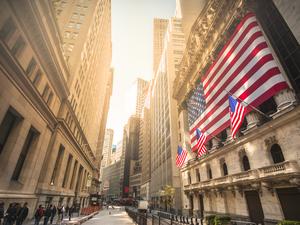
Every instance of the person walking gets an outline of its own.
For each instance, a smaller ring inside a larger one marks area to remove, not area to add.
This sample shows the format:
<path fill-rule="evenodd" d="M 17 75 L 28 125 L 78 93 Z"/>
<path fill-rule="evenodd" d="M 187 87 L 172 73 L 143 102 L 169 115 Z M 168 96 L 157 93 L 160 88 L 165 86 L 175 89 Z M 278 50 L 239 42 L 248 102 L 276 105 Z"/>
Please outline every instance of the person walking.
<path fill-rule="evenodd" d="M 42 205 L 39 205 L 38 209 L 36 211 L 34 216 L 35 220 L 35 221 L 34 225 L 39 225 L 39 223 L 44 214 L 44 211 Z"/>
<path fill-rule="evenodd" d="M 4 202 L 0 202 L 0 225 L 2 225 L 4 217 Z"/>
<path fill-rule="evenodd" d="M 57 224 L 60 224 L 62 220 L 62 206 L 59 204 L 57 208 L 57 212 L 58 216 L 57 219 Z"/>
<path fill-rule="evenodd" d="M 44 225 L 47 225 L 50 217 L 51 217 L 52 211 L 52 205 L 49 205 L 46 209 L 44 215 Z"/>
<path fill-rule="evenodd" d="M 71 218 L 74 211 L 74 206 L 71 206 L 68 211 L 69 221 L 71 221 Z"/>
<path fill-rule="evenodd" d="M 16 225 L 22 225 L 22 224 L 25 220 L 27 218 L 29 209 L 28 208 L 27 206 L 28 204 L 26 201 L 23 206 L 23 208 L 22 206 L 18 212 L 17 216 Z"/>
<path fill-rule="evenodd" d="M 51 225 L 53 222 L 53 220 L 56 214 L 57 210 L 56 206 L 54 205 L 53 205 L 51 213 L 50 222 Z"/>
<path fill-rule="evenodd" d="M 11 203 L 6 211 L 5 221 L 4 225 L 13 225 L 15 221 L 17 216 L 17 212 L 16 203 Z"/>

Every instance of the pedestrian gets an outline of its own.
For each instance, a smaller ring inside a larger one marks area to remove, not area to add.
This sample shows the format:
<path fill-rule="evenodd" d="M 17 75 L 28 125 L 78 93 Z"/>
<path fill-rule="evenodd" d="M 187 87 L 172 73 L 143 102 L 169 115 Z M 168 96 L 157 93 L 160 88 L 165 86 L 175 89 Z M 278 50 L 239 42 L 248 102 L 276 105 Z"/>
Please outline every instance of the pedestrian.
<path fill-rule="evenodd" d="M 54 205 L 53 205 L 51 213 L 50 222 L 51 225 L 53 222 L 53 220 L 56 214 L 57 210 L 56 206 Z"/>
<path fill-rule="evenodd" d="M 4 225 L 13 225 L 15 221 L 17 216 L 17 212 L 16 203 L 11 203 L 6 211 L 5 220 L 5 221 Z"/>
<path fill-rule="evenodd" d="M 57 210 L 58 218 L 57 219 L 57 223 L 60 223 L 62 220 L 62 206 L 60 205 L 58 205 Z"/>
<path fill-rule="evenodd" d="M 0 225 L 2 225 L 2 224 L 4 217 L 4 202 L 0 202 Z"/>
<path fill-rule="evenodd" d="M 50 217 L 51 217 L 52 211 L 52 205 L 49 205 L 46 209 L 44 215 L 44 225 L 47 225 Z"/>
<path fill-rule="evenodd" d="M 65 209 L 65 216 L 68 216 L 69 209 L 69 205 L 67 205 Z"/>
<path fill-rule="evenodd" d="M 74 210 L 74 206 L 71 206 L 68 211 L 69 219 L 70 222 L 71 220 L 71 218 Z"/>
<path fill-rule="evenodd" d="M 35 221 L 34 225 L 39 225 L 39 223 L 44 214 L 44 210 L 42 206 L 43 205 L 39 205 L 38 209 L 36 211 L 34 216 L 35 220 Z"/>
<path fill-rule="evenodd" d="M 18 212 L 17 216 L 16 225 L 22 225 L 22 224 L 25 220 L 27 218 L 29 209 L 28 208 L 27 206 L 28 204 L 26 201 L 23 206 L 23 208 L 22 206 Z"/>

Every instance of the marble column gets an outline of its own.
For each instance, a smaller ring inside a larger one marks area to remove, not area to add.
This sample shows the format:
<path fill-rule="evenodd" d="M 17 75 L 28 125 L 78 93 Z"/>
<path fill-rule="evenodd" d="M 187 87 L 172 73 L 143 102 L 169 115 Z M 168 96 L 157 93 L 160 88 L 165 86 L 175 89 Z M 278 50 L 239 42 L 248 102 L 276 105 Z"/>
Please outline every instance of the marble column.
<path fill-rule="evenodd" d="M 274 95 L 274 99 L 277 105 L 277 112 L 272 115 L 273 118 L 276 118 L 281 115 L 292 110 L 295 107 L 296 103 L 296 99 L 293 90 L 289 89 L 285 89 L 281 91 Z"/>
<path fill-rule="evenodd" d="M 212 141 L 212 149 L 210 150 L 214 150 L 220 147 L 220 139 L 216 137 L 215 137 L 211 139 Z"/>
<path fill-rule="evenodd" d="M 243 132 L 245 134 L 246 134 L 252 130 L 254 129 L 261 124 L 262 119 L 262 115 L 258 112 L 253 110 L 254 111 L 252 111 L 246 115 L 247 125 L 246 131 L 245 129 Z"/>

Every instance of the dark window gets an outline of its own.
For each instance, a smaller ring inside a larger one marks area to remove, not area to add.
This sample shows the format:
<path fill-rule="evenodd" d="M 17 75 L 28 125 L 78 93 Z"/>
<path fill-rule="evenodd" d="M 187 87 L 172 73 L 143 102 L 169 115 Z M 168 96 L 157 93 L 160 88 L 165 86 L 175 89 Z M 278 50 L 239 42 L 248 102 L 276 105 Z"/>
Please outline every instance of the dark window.
<path fill-rule="evenodd" d="M 71 156 L 73 155 L 69 155 L 69 156 L 66 168 L 64 177 L 62 187 L 65 187 L 67 182 L 68 182 L 70 171 L 70 169 L 73 157 Z"/>
<path fill-rule="evenodd" d="M 36 67 L 37 63 L 36 65 L 36 62 L 34 58 L 32 58 L 28 65 L 26 70 L 26 74 L 29 76 L 31 76 L 33 72 Z"/>
<path fill-rule="evenodd" d="M 263 103 L 259 106 L 260 111 L 264 113 L 265 114 L 270 115 L 276 112 L 277 110 L 277 105 L 273 97 L 269 99 Z M 264 121 L 268 121 L 270 119 L 265 116 L 263 116 L 262 120 Z"/>
<path fill-rule="evenodd" d="M 64 150 L 64 146 L 60 145 L 60 146 L 56 160 L 51 179 L 51 184 L 53 184 L 54 185 L 57 180 L 61 166 L 63 157 Z"/>
<path fill-rule="evenodd" d="M 227 139 L 227 134 L 226 129 L 224 130 L 220 133 L 220 136 L 221 142 L 225 142 Z"/>
<path fill-rule="evenodd" d="M 20 154 L 15 168 L 11 179 L 17 181 L 19 178 L 25 161 L 27 156 L 35 141 L 38 136 L 38 132 L 33 128 L 30 128 L 23 146 L 22 150 Z"/>
<path fill-rule="evenodd" d="M 0 37 L 5 40 L 7 40 L 12 36 L 16 29 L 16 27 L 12 19 L 10 18 L 8 18 L 5 22 L 2 28 L 1 29 L 0 33 Z"/>
<path fill-rule="evenodd" d="M 196 174 L 197 182 L 200 182 L 201 180 L 200 173 L 199 169 L 196 169 Z"/>
<path fill-rule="evenodd" d="M 271 155 L 274 163 L 278 163 L 283 162 L 285 161 L 282 151 L 279 145 L 278 144 L 274 144 L 271 148 Z"/>
<path fill-rule="evenodd" d="M 75 161 L 72 174 L 70 185 L 70 189 L 73 189 L 74 181 L 75 177 L 78 164 L 78 163 L 79 162 Z"/>
<path fill-rule="evenodd" d="M 208 179 L 212 179 L 213 177 L 212 175 L 212 171 L 209 165 L 207 168 Z"/>
<path fill-rule="evenodd" d="M 81 186 L 82 179 L 83 173 L 83 167 L 80 165 L 78 174 L 77 179 L 75 190 L 77 192 L 78 192 Z"/>
<path fill-rule="evenodd" d="M 242 159 L 243 166 L 243 170 L 246 171 L 250 170 L 250 164 L 247 156 L 245 154 Z"/>
<path fill-rule="evenodd" d="M 189 171 L 188 174 L 188 184 L 189 184 L 193 183 L 191 181 L 191 175 Z"/>
<path fill-rule="evenodd" d="M 48 96 L 49 92 L 50 89 L 48 84 L 47 83 L 43 91 L 42 96 L 45 100 Z"/>
<path fill-rule="evenodd" d="M 16 56 L 20 55 L 23 50 L 25 46 L 25 42 L 21 36 L 19 36 L 17 40 L 11 50 L 12 54 L 15 56 Z"/>
<path fill-rule="evenodd" d="M 34 80 L 33 78 L 33 83 L 35 86 L 39 86 L 38 85 L 41 79 L 41 72 L 42 71 L 38 70 L 35 75 Z"/>
<path fill-rule="evenodd" d="M 291 83 L 297 94 L 299 97 L 300 89 L 300 49 L 298 41 L 296 39 L 278 10 L 274 4 L 272 0 L 266 0 L 262 1 L 257 1 L 258 5 L 256 12 L 259 20 L 271 43 L 288 76 L 291 82 Z"/>
<path fill-rule="evenodd" d="M 223 175 L 226 176 L 228 175 L 228 171 L 227 164 L 224 162 L 222 166 L 223 168 Z"/>
<path fill-rule="evenodd" d="M 0 155 L 3 150 L 8 139 L 8 138 L 16 124 L 20 121 L 21 117 L 12 111 L 15 111 L 11 109 L 9 109 L 6 114 L 0 126 Z"/>
<path fill-rule="evenodd" d="M 52 101 L 53 97 L 53 93 L 51 91 L 47 99 L 47 101 L 46 101 L 48 105 L 50 105 Z"/>

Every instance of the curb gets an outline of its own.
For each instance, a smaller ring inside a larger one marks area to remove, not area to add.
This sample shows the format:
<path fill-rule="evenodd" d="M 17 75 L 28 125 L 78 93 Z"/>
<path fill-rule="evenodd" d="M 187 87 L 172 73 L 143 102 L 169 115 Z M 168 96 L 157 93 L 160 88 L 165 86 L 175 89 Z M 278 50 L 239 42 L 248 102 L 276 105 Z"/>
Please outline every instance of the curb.
<path fill-rule="evenodd" d="M 99 211 L 92 213 L 89 215 L 83 217 L 78 220 L 74 221 L 76 220 L 67 221 L 60 224 L 64 225 L 79 225 L 85 222 L 93 217 L 99 213 Z"/>

